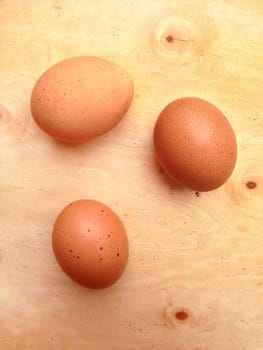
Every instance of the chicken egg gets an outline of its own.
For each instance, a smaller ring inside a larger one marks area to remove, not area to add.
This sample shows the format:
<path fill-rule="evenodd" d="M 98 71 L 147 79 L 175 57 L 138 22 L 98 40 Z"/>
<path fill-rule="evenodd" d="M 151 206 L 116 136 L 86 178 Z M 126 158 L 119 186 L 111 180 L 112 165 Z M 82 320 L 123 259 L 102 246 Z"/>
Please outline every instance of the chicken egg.
<path fill-rule="evenodd" d="M 168 175 L 173 179 L 196 191 L 208 191 L 213 190 L 224 184 L 228 180 L 234 169 L 237 157 L 237 144 L 235 134 L 231 125 L 223 113 L 214 105 L 209 102 L 199 98 L 189 97 L 185 97 L 176 100 L 167 105 L 160 114 L 155 124 L 153 138 L 156 156 L 161 166 Z"/>
<path fill-rule="evenodd" d="M 133 83 L 128 73 L 118 65 L 108 60 L 102 58 L 89 56 L 81 56 L 63 60 L 50 67 L 47 71 L 43 73 L 34 86 L 31 97 L 31 109 L 32 115 L 37 125 L 48 134 L 58 140 L 63 142 L 76 143 L 84 142 L 107 132 L 111 129 L 120 121 L 127 111 L 131 103 L 133 95 Z"/>
<path fill-rule="evenodd" d="M 53 227 L 52 240 L 52 244 L 55 257 L 62 270 L 74 281 L 86 287 L 97 289 L 108 287 L 117 281 L 124 271 L 128 258 L 128 240 L 125 228 L 117 214 L 104 204 L 94 200 L 85 199 L 78 200 L 66 206 L 58 216 Z"/>

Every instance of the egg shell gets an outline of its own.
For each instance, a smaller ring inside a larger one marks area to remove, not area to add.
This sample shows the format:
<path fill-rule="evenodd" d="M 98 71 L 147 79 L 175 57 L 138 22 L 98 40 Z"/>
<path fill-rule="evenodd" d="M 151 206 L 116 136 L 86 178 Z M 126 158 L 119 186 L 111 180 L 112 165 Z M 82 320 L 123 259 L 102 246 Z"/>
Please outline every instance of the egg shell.
<path fill-rule="evenodd" d="M 51 136 L 63 142 L 78 143 L 86 141 L 105 133 L 114 127 L 126 113 L 131 103 L 133 95 L 133 83 L 128 73 L 118 65 L 108 60 L 102 58 L 90 56 L 81 56 L 67 59 L 57 63 L 49 68 L 38 80 L 33 89 L 31 97 L 31 109 L 32 115 L 37 125 Z"/>
<path fill-rule="evenodd" d="M 93 288 L 104 288 L 110 286 L 118 280 L 122 274 L 127 263 L 128 255 L 128 240 L 124 225 L 117 215 L 107 206 L 95 200 L 83 199 L 74 202 L 65 207 L 58 216 L 53 227 L 52 240 L 53 249 L 57 262 L 65 273 L 76 282 L 86 287 Z"/>
<path fill-rule="evenodd" d="M 167 105 L 161 113 L 156 122 L 154 130 L 153 140 L 157 159 L 164 170 L 172 179 L 183 184 L 191 189 L 198 191 L 209 191 L 217 188 L 225 183 L 232 173 L 236 163 L 237 155 L 237 144 L 235 135 L 231 125 L 223 113 L 214 105 L 209 102 L 199 98 L 189 97 L 185 97 L 176 100 Z"/>

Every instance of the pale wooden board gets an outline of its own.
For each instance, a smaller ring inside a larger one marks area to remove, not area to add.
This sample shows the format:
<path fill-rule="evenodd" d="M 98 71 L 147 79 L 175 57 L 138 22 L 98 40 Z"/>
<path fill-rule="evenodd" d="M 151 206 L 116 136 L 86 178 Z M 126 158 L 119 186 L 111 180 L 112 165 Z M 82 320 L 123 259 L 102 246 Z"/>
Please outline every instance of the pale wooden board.
<path fill-rule="evenodd" d="M 4 350 L 22 349 L 39 350 L 132 350 L 151 349 L 174 350 L 263 350 L 263 249 L 262 245 L 263 151 L 262 129 L 263 123 L 263 2 L 258 0 L 176 0 L 128 1 L 113 0 L 65 1 L 1 0 L 0 5 L 0 153 L 1 157 L 0 208 L 1 239 L 0 244 L 0 348 Z M 131 109 L 118 126 L 106 135 L 88 144 L 73 147 L 57 144 L 35 126 L 30 114 L 29 103 L 32 86 L 41 73 L 52 64 L 67 57 L 78 55 L 98 55 L 112 60 L 126 68 L 134 78 L 135 96 Z M 201 97 L 214 103 L 225 112 L 236 132 L 239 146 L 238 163 L 233 175 L 226 185 L 215 191 L 197 196 L 193 192 L 175 188 L 160 170 L 154 159 L 152 143 L 153 125 L 161 109 L 173 99 L 189 95 Z M 53 222 L 59 211 L 69 202 L 81 198 L 99 199 L 116 211 L 126 226 L 130 242 L 130 256 L 127 269 L 119 282 L 109 289 L 94 291 L 77 286 L 60 271 L 53 256 L 50 239 Z M 173 315 L 182 308 L 190 313 L 187 321 L 178 321 Z M 257 187 L 251 190 L 246 187 L 246 181 L 256 181 Z M 165 40 L 169 34 L 175 39 L 172 43 Z"/>

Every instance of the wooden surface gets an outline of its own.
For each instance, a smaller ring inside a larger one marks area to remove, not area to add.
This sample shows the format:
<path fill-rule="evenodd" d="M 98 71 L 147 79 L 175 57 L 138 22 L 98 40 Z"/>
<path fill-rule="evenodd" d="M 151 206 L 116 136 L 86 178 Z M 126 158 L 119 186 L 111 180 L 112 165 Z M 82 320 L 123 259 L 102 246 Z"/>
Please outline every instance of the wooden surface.
<path fill-rule="evenodd" d="M 1 158 L 0 207 L 0 350 L 139 350 L 143 349 L 182 350 L 263 350 L 263 249 L 262 245 L 263 151 L 262 129 L 263 121 L 263 2 L 258 0 L 156 0 L 150 1 L 130 0 L 65 1 L 0 0 L 0 154 Z M 35 126 L 30 114 L 29 103 L 32 86 L 41 73 L 52 64 L 64 58 L 78 55 L 98 55 L 112 60 L 126 68 L 134 78 L 135 96 L 130 111 L 117 127 L 106 135 L 88 144 L 77 146 L 66 146 L 53 141 Z M 174 98 L 190 95 L 208 99 L 225 112 L 237 134 L 239 153 L 237 167 L 226 185 L 214 192 L 197 194 L 174 186 L 160 170 L 154 159 L 152 144 L 152 129 L 160 110 Z M 92 198 L 102 201 L 117 212 L 126 226 L 130 243 L 130 259 L 123 278 L 111 288 L 99 291 L 88 290 L 73 283 L 61 272 L 53 256 L 50 239 L 53 222 L 59 211 L 69 202 L 80 198 Z M 256 188 L 247 188 L 248 181 L 256 183 Z M 180 320 L 184 315 L 180 310 L 188 314 L 188 319 Z"/>

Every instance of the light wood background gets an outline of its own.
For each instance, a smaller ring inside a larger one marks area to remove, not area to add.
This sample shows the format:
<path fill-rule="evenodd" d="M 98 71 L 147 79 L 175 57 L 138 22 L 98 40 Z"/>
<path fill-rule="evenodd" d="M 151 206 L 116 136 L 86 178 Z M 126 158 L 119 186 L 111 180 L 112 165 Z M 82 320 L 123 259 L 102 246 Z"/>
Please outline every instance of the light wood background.
<path fill-rule="evenodd" d="M 262 0 L 114 0 L 64 1 L 0 0 L 0 197 L 0 350 L 139 350 L 143 349 L 178 350 L 263 350 L 263 201 L 263 4 Z M 31 118 L 29 104 L 32 87 L 38 76 L 52 64 L 64 58 L 78 55 L 97 55 L 110 59 L 126 68 L 135 80 L 135 95 L 132 106 L 123 120 L 108 134 L 84 145 L 68 146 L 54 142 L 36 126 Z M 181 96 L 197 96 L 213 102 L 227 115 L 237 134 L 239 153 L 236 169 L 227 184 L 216 191 L 198 194 L 173 185 L 160 170 L 154 159 L 152 143 L 153 126 L 160 111 L 170 101 Z M 50 237 L 53 223 L 59 211 L 69 202 L 81 198 L 92 198 L 102 201 L 118 213 L 127 228 L 130 244 L 130 259 L 125 273 L 118 283 L 108 289 L 97 291 L 89 290 L 76 285 L 61 272 L 53 256 Z M 176 313 L 181 310 L 189 314 L 186 320 L 176 319 Z M 247 182 L 255 183 L 256 187 L 248 189 Z"/>

